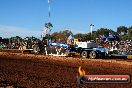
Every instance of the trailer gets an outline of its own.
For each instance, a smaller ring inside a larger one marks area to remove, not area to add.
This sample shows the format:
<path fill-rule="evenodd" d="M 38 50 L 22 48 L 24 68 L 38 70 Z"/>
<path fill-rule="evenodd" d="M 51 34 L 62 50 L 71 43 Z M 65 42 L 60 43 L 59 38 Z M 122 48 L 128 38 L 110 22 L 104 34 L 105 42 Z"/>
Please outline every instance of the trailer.
<path fill-rule="evenodd" d="M 68 48 L 68 52 L 74 52 L 79 53 L 81 57 L 86 58 L 94 59 L 97 58 L 106 58 L 108 55 L 108 51 L 110 51 L 106 48 L 104 48 L 100 46 L 96 43 L 90 42 L 76 42 L 76 43 L 75 47 L 73 47 L 69 49 Z"/>

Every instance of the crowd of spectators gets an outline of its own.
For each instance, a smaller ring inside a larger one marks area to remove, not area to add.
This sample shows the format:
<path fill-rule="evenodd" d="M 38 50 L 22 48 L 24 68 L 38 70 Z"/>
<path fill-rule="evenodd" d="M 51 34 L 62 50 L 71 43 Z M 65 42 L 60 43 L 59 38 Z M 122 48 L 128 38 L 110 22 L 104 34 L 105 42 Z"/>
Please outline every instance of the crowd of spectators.
<path fill-rule="evenodd" d="M 110 39 L 104 38 L 106 39 L 103 38 L 98 41 L 96 42 L 98 43 L 105 48 L 107 48 L 112 51 L 115 50 L 124 52 L 129 51 L 131 51 L 132 53 L 132 40 L 128 40 L 122 41 L 121 39 L 121 41 L 114 39 Z M 6 40 L 3 41 L 5 42 L 0 42 L 0 48 L 18 49 L 19 47 L 23 45 L 24 47 L 26 44 L 26 48 L 32 48 L 32 44 L 33 45 L 36 43 L 34 42 L 38 42 L 38 40 L 34 40 L 30 39 L 24 40 L 21 42 L 19 40 L 19 43 L 17 39 L 17 42 L 8 42 L 10 41 L 6 39 Z"/>
<path fill-rule="evenodd" d="M 119 41 L 113 40 L 114 41 L 104 40 L 106 41 L 102 41 L 101 44 L 102 46 L 111 50 L 112 52 L 114 50 L 124 52 L 132 52 L 132 40 Z"/>
<path fill-rule="evenodd" d="M 36 40 L 30 39 L 24 39 L 20 40 L 19 38 L 15 38 L 15 36 L 12 40 L 11 38 L 9 39 L 10 38 L 6 39 L 1 39 L 0 42 L 0 49 L 18 49 L 23 46 L 26 46 L 27 49 L 33 48 L 32 47 L 36 42 L 38 42 L 37 38 Z"/>

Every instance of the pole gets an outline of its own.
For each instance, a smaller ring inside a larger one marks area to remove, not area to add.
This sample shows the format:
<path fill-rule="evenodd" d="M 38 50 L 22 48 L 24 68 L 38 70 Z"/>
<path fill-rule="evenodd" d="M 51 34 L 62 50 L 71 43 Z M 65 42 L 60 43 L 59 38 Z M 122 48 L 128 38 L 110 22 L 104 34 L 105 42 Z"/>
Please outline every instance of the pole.
<path fill-rule="evenodd" d="M 50 8 L 51 4 L 51 0 L 48 0 L 48 16 L 49 22 L 47 23 L 47 27 L 46 27 L 48 31 L 48 40 L 49 42 L 50 38 L 51 27 L 53 27 L 51 23 L 51 18 L 50 20 L 51 15 L 50 11 L 51 13 L 50 9 L 52 8 Z"/>
<path fill-rule="evenodd" d="M 90 26 L 91 32 L 91 38 L 92 40 L 92 36 L 93 26 L 95 25 L 91 24 Z"/>
<path fill-rule="evenodd" d="M 48 9 L 49 21 L 50 23 L 50 6 L 51 0 L 48 0 Z"/>

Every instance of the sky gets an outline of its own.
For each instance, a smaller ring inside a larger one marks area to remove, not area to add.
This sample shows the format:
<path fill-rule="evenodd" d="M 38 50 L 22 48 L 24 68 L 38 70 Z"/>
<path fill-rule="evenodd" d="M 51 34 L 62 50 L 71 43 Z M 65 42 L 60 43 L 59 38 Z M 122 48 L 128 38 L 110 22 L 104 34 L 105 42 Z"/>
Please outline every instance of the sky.
<path fill-rule="evenodd" d="M 79 33 L 86 33 L 90 32 L 90 24 L 94 24 L 93 30 L 96 31 L 97 29 L 104 28 L 108 28 L 113 30 L 116 31 L 116 28 L 120 26 L 124 26 L 128 27 L 132 26 L 132 5 L 131 7 L 132 0 L 51 0 L 51 23 L 53 24 L 52 33 L 62 31 L 67 29 L 73 32 L 74 34 Z M 17 36 L 23 37 L 30 36 L 34 36 L 38 38 L 41 37 L 42 31 L 46 22 L 48 22 L 48 0 L 0 0 L 0 36 L 6 38 L 6 37 Z"/>

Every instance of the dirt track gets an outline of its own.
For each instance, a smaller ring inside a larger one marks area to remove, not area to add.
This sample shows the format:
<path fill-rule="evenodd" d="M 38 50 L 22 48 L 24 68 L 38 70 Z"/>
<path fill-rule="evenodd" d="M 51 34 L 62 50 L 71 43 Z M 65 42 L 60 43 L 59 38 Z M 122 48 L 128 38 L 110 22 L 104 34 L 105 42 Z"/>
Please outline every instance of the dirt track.
<path fill-rule="evenodd" d="M 51 57 L 39 55 L 34 55 L 28 54 L 30 55 L 24 54 L 8 53 L 4 53 L 0 52 L 0 86 L 7 86 L 7 84 L 20 87 L 35 88 L 53 88 L 57 87 L 62 88 L 62 87 L 73 88 L 78 88 L 77 83 L 78 67 L 81 66 L 86 72 L 86 74 L 91 75 L 130 75 L 131 77 L 131 83 L 132 81 L 132 62 L 127 62 L 111 60 L 100 60 L 102 59 L 92 60 L 85 59 L 66 57 Z M 101 84 L 97 83 L 99 84 L 89 84 L 81 85 L 81 87 L 88 88 L 130 88 L 132 87 L 132 83 L 118 84 L 119 83 L 111 84 Z"/>

